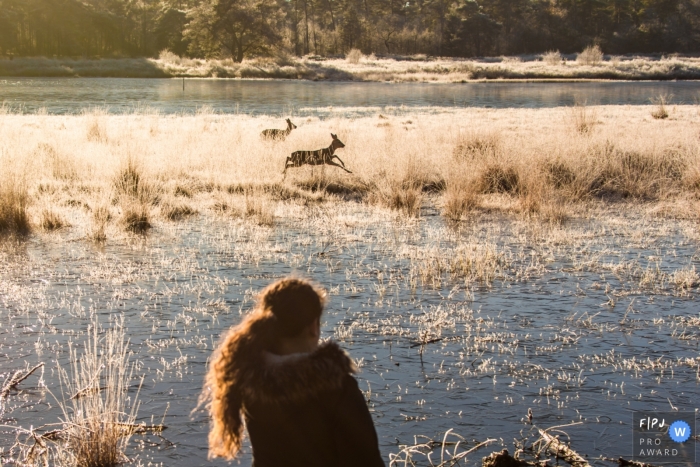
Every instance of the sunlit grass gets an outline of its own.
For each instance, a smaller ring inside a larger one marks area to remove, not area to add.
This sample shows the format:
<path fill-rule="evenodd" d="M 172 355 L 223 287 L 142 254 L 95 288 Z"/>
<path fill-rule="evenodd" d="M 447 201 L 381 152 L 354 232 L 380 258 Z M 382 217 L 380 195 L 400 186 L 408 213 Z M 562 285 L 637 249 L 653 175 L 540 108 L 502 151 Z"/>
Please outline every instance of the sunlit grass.
<path fill-rule="evenodd" d="M 123 321 L 115 322 L 105 333 L 95 319 L 88 332 L 86 346 L 81 356 L 74 347 L 69 350 L 73 364 L 71 370 L 59 369 L 58 374 L 62 384 L 64 400 L 59 401 L 64 416 L 62 437 L 64 441 L 57 448 L 77 467 L 112 467 L 128 461 L 124 453 L 131 434 L 129 428 L 134 423 L 139 406 L 137 389 L 129 396 L 133 377 L 133 364 L 129 361 L 130 353 Z"/>
<path fill-rule="evenodd" d="M 4 173 L 0 199 L 0 231 L 28 234 L 33 220 L 46 231 L 65 227 L 82 229 L 89 238 L 104 240 L 113 225 L 114 233 L 144 233 L 161 221 L 180 221 L 196 216 L 226 215 L 271 227 L 284 211 L 277 212 L 278 203 L 302 204 L 350 201 L 388 208 L 406 217 L 418 217 L 425 207 L 438 207 L 446 218 L 458 220 L 495 209 L 559 225 L 571 216 L 571 208 L 577 204 L 626 201 L 681 204 L 698 196 L 698 146 L 694 106 L 675 106 L 666 120 L 651 118 L 649 107 L 577 107 L 573 109 L 478 109 L 412 116 L 410 120 L 392 114 L 354 119 L 339 117 L 299 120 L 299 128 L 283 142 L 261 142 L 257 135 L 276 120 L 269 117 L 230 116 L 201 112 L 194 116 L 165 117 L 157 114 L 107 115 L 100 111 L 74 116 L 0 115 L 0 150 L 12 170 Z M 327 148 L 335 131 L 347 146 L 337 152 L 354 174 L 328 166 L 291 168 L 283 177 L 284 160 L 293 150 Z M 503 195 L 495 205 L 493 195 Z"/>
<path fill-rule="evenodd" d="M 68 367 L 59 366 L 51 370 L 50 375 L 57 374 L 61 393 L 52 394 L 61 412 L 60 421 L 37 429 L 32 426 L 17 429 L 15 442 L 8 450 L 0 449 L 0 454 L 9 454 L 14 463 L 27 466 L 57 465 L 79 467 L 115 467 L 130 461 L 125 452 L 130 438 L 135 433 L 159 428 L 148 427 L 144 424 L 137 425 L 135 421 L 140 404 L 138 397 L 143 379 L 134 378 L 135 362 L 130 361 L 132 354 L 126 334 L 123 317 L 112 320 L 109 329 L 104 329 L 93 314 L 84 341 L 77 344 L 69 340 L 67 348 L 71 363 Z M 39 385 L 44 384 L 43 373 Z"/>

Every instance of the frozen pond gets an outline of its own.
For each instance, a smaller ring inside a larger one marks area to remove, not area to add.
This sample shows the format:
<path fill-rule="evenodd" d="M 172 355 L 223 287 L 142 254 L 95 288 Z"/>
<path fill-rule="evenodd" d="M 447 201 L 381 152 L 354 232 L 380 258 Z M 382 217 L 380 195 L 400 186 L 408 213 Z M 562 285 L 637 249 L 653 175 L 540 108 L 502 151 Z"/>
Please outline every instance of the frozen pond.
<path fill-rule="evenodd" d="M 481 457 L 504 446 L 513 451 L 513 438 L 522 439 L 532 428 L 523 421 L 531 407 L 537 427 L 584 422 L 566 429 L 576 450 L 598 465 L 610 465 L 593 457 L 630 457 L 632 410 L 695 410 L 700 399 L 697 284 L 682 288 L 682 274 L 700 268 L 696 224 L 606 211 L 558 230 L 490 214 L 460 226 L 447 225 L 428 204 L 419 220 L 408 220 L 364 205 L 347 203 L 306 207 L 301 217 L 282 217 L 272 229 L 224 219 L 197 218 L 183 223 L 158 225 L 148 237 L 110 243 L 102 249 L 69 233 L 33 237 L 18 247 L 5 248 L 0 259 L 0 357 L 3 381 L 14 370 L 45 361 L 44 380 L 52 395 L 31 376 L 9 399 L 2 425 L 37 426 L 58 422 L 56 365 L 68 366 L 67 342 L 72 339 L 80 349 L 93 313 L 106 325 L 120 314 L 125 320 L 138 379 L 144 374 L 139 421 L 165 421 L 164 440 L 153 436 L 134 436 L 129 454 L 166 465 L 205 465 L 207 425 L 203 412 L 190 413 L 196 405 L 207 360 L 218 337 L 251 306 L 251 296 L 277 277 L 296 271 L 314 278 L 331 292 L 323 325 L 323 337 L 335 338 L 361 363 L 360 387 L 367 395 L 385 459 L 419 434 L 438 439 L 450 428 L 467 439 L 467 446 L 491 437 L 500 441 L 471 455 L 469 465 L 479 465 Z M 7 447 L 15 436 L 5 427 L 0 442 Z M 248 448 L 241 464 L 251 462 Z"/>

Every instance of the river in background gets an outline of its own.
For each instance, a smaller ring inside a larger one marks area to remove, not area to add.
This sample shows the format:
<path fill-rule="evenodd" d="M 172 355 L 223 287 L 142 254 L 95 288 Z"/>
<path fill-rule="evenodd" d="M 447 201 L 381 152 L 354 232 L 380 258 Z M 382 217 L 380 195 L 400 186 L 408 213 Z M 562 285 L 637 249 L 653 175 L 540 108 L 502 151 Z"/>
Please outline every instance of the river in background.
<path fill-rule="evenodd" d="M 192 113 L 205 107 L 226 114 L 324 116 L 328 115 L 359 116 L 375 113 L 381 110 L 408 113 L 418 110 L 473 107 L 496 108 L 548 108 L 578 104 L 595 105 L 647 105 L 660 95 L 677 104 L 695 104 L 700 98 L 700 82 L 601 82 L 579 83 L 466 83 L 460 84 L 426 83 L 328 82 L 208 79 L 186 79 L 175 79 L 93 78 L 0 78 L 0 102 L 14 111 L 33 113 L 45 109 L 48 114 L 78 114 L 86 108 L 101 108 L 111 113 L 125 113 L 148 110 L 168 114 Z"/>

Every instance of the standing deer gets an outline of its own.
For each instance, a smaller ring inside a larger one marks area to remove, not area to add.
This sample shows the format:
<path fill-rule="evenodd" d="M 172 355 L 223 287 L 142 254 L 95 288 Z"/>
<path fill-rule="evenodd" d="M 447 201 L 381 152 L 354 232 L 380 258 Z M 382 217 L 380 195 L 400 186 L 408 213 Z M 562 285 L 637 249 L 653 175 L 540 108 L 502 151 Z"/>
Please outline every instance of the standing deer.
<path fill-rule="evenodd" d="M 261 138 L 271 140 L 276 140 L 283 141 L 290 133 L 294 129 L 298 127 L 292 123 L 290 119 L 286 119 L 287 125 L 287 130 L 273 129 L 269 129 L 263 130 L 261 134 Z"/>
<path fill-rule="evenodd" d="M 336 149 L 345 147 L 344 143 L 339 140 L 336 135 L 331 133 L 333 140 L 329 147 L 313 151 L 295 151 L 286 160 L 283 174 L 285 174 L 288 167 L 299 167 L 303 165 L 322 165 L 324 164 L 336 166 L 351 174 L 352 172 L 345 168 L 344 162 L 334 153 Z M 333 159 L 338 159 L 340 164 L 333 162 Z"/>

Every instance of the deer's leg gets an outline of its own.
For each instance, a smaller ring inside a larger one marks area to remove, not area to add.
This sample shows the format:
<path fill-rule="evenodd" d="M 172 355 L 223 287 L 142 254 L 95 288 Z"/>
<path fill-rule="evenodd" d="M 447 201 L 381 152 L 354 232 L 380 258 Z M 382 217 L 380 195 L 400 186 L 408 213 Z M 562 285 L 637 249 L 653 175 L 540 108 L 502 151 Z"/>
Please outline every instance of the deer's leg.
<path fill-rule="evenodd" d="M 341 163 L 344 168 L 345 166 L 345 165 L 343 161 L 336 155 L 334 154 L 331 158 L 331 160 L 335 158 Z"/>
<path fill-rule="evenodd" d="M 286 174 L 286 171 L 289 165 L 289 163 L 292 158 L 293 157 L 287 157 L 287 158 L 285 162 L 285 167 L 283 173 L 284 174 Z"/>
<path fill-rule="evenodd" d="M 347 169 L 343 166 L 332 161 L 327 161 L 326 164 L 329 165 L 335 166 L 340 168 L 344 170 L 348 173 L 353 173 Z"/>

